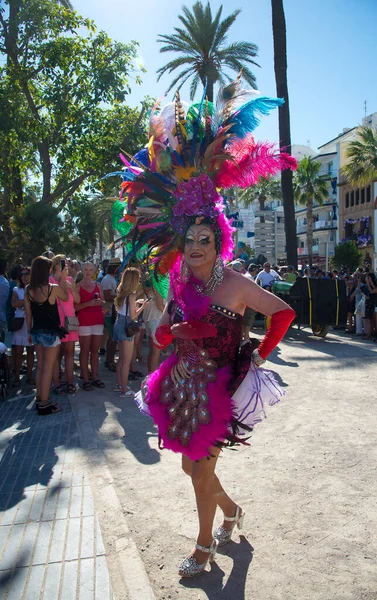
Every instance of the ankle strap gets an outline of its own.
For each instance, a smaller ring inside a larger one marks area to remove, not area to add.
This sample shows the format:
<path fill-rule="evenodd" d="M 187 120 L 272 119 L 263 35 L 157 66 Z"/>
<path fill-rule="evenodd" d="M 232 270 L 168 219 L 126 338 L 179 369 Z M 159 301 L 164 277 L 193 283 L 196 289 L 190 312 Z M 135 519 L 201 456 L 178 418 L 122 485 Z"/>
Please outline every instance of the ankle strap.
<path fill-rule="evenodd" d="M 237 506 L 236 513 L 234 517 L 228 517 L 224 516 L 224 520 L 226 521 L 233 522 L 238 520 L 240 516 L 241 510 L 239 506 Z"/>
<path fill-rule="evenodd" d="M 214 545 L 216 545 L 216 540 L 214 539 L 209 547 L 205 547 L 200 545 L 196 543 L 195 546 L 196 549 L 202 551 L 206 553 L 211 553 L 213 550 Z"/>

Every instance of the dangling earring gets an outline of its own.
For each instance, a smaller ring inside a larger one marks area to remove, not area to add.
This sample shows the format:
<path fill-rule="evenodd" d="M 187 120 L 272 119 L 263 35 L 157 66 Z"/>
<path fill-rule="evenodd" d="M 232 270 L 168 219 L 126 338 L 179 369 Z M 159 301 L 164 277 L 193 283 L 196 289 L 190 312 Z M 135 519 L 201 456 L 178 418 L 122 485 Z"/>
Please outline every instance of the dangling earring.
<path fill-rule="evenodd" d="M 211 295 L 217 286 L 223 282 L 224 276 L 224 270 L 223 259 L 219 253 L 216 258 L 211 276 L 207 283 L 205 288 L 206 294 Z"/>
<path fill-rule="evenodd" d="M 190 271 L 189 267 L 184 259 L 182 259 L 180 269 L 180 278 L 183 283 L 187 283 L 189 281 L 190 275 Z"/>

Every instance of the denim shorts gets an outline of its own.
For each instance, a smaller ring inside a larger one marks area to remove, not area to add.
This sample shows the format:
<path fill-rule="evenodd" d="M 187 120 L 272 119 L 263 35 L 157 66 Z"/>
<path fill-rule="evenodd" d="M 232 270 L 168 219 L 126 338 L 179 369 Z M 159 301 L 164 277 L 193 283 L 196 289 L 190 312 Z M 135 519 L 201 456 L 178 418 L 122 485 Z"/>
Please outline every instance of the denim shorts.
<path fill-rule="evenodd" d="M 113 340 L 118 342 L 123 341 L 131 341 L 135 338 L 133 337 L 135 336 L 127 337 L 125 331 L 126 321 L 126 317 L 123 315 L 118 314 L 117 317 L 116 321 L 114 325 L 114 329 Z"/>
<path fill-rule="evenodd" d="M 54 347 L 59 346 L 61 342 L 59 337 L 55 333 L 41 332 L 35 332 L 31 334 L 31 336 L 33 345 L 41 345 L 44 347 Z"/>

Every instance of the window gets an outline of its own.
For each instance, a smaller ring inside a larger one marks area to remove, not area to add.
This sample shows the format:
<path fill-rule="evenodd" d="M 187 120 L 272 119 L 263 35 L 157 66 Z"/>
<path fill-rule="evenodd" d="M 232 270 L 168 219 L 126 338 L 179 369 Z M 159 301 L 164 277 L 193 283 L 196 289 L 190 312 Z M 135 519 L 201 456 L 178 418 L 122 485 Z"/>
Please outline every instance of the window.
<path fill-rule="evenodd" d="M 362 188 L 361 191 L 361 204 L 364 204 L 365 202 L 365 188 Z"/>
<path fill-rule="evenodd" d="M 331 175 L 333 168 L 333 161 L 332 161 L 327 164 L 328 168 L 328 174 Z"/>
<path fill-rule="evenodd" d="M 353 207 L 354 205 L 354 191 L 351 192 L 350 206 Z"/>
<path fill-rule="evenodd" d="M 351 194 L 347 193 L 346 192 L 345 199 L 346 208 L 349 208 L 350 204 L 350 195 Z"/>
<path fill-rule="evenodd" d="M 348 238 L 352 238 L 353 234 L 353 224 L 351 223 L 345 223 L 345 237 Z"/>
<path fill-rule="evenodd" d="M 357 189 L 355 195 L 356 201 L 356 205 L 359 205 L 360 195 L 360 191 L 361 190 Z"/>
<path fill-rule="evenodd" d="M 370 202 L 371 200 L 371 188 L 369 185 L 366 189 L 366 202 Z"/>

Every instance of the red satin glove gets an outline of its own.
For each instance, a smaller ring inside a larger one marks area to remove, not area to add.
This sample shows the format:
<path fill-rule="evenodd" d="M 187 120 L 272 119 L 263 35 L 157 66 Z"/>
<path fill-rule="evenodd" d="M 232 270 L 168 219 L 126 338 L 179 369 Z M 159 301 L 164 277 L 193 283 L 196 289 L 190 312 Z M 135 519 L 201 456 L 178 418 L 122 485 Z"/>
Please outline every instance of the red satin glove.
<path fill-rule="evenodd" d="M 289 327 L 296 315 L 295 311 L 292 309 L 284 309 L 272 315 L 270 327 L 258 348 L 258 354 L 264 361 L 271 352 L 283 338 Z"/>
<path fill-rule="evenodd" d="M 152 338 L 154 344 L 157 348 L 162 349 L 166 347 L 172 343 L 174 337 L 171 332 L 171 327 L 168 325 L 160 325 L 156 330 Z"/>

